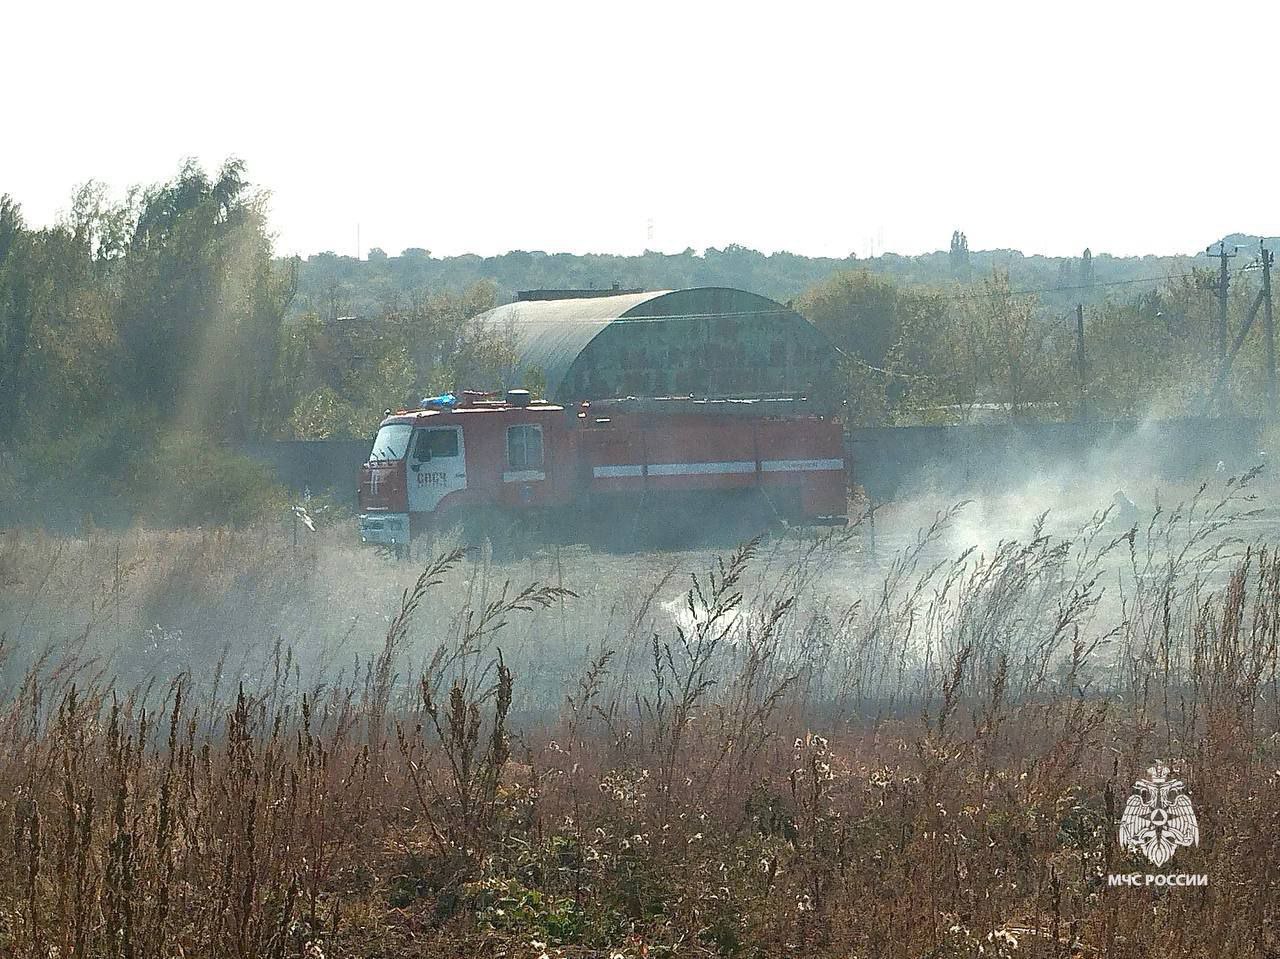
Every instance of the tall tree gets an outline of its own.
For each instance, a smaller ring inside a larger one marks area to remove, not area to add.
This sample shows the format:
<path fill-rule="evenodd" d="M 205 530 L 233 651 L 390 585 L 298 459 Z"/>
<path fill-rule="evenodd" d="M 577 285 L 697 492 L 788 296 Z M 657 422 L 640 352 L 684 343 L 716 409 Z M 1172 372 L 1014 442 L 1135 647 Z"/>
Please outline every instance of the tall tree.
<path fill-rule="evenodd" d="M 966 235 L 960 231 L 954 231 L 952 236 L 949 257 L 951 272 L 954 277 L 967 281 L 970 275 L 970 268 L 969 247 Z"/>
<path fill-rule="evenodd" d="M 924 290 L 901 287 L 891 280 L 861 270 L 841 272 L 807 292 L 795 302 L 795 308 L 828 336 L 844 357 L 845 385 L 852 416 L 864 423 L 888 422 L 905 413 L 923 407 L 962 402 L 966 378 L 956 376 L 951 362 L 958 355 L 957 336 L 944 299 L 938 294 Z"/>
<path fill-rule="evenodd" d="M 124 265 L 119 328 L 127 356 L 128 388 L 176 425 L 239 439 L 269 428 L 268 417 L 280 414 L 279 403 L 271 400 L 270 385 L 278 351 L 280 326 L 294 289 L 297 265 L 273 266 L 262 197 L 249 189 L 242 162 L 232 159 L 211 180 L 195 162 L 187 162 L 177 178 L 143 193 Z"/>
<path fill-rule="evenodd" d="M 0 195 L 0 440 L 9 439 L 17 426 L 21 401 L 25 392 L 24 376 L 31 322 L 30 297 L 30 268 L 26 261 L 27 239 L 19 206 L 8 194 Z"/>

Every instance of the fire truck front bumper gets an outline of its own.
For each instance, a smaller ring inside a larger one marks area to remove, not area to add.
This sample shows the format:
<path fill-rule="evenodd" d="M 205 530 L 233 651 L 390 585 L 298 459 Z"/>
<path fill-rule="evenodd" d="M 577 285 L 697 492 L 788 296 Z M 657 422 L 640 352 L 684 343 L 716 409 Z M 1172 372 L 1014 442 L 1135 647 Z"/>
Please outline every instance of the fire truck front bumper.
<path fill-rule="evenodd" d="M 409 515 L 405 513 L 366 513 L 359 516 L 361 542 L 365 544 L 394 546 L 408 544 L 410 539 Z"/>

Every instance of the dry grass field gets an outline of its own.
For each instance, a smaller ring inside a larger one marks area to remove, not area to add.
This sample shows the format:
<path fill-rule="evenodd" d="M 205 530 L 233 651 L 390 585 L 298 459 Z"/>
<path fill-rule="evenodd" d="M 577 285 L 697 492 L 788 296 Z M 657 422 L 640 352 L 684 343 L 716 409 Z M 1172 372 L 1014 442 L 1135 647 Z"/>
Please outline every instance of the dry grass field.
<path fill-rule="evenodd" d="M 1064 530 L 1028 519 L 1021 535 L 966 548 L 953 534 L 966 513 L 945 510 L 917 533 L 864 526 L 825 537 L 778 537 L 723 552 L 649 556 L 546 549 L 505 564 L 442 541 L 404 565 L 349 546 L 344 527 L 293 540 L 290 530 L 93 533 L 71 540 L 15 531 L 0 536 L 0 955 L 38 959 L 218 957 L 647 957 L 1280 956 L 1280 561 L 1249 481 L 1220 483 L 1133 525 L 1102 513 Z M 1153 869 L 1117 844 L 1117 825 L 1134 780 L 1159 757 L 1172 763 L 1194 800 L 1201 837 L 1163 870 L 1208 875 L 1197 888 L 1111 888 L 1107 874 Z"/>

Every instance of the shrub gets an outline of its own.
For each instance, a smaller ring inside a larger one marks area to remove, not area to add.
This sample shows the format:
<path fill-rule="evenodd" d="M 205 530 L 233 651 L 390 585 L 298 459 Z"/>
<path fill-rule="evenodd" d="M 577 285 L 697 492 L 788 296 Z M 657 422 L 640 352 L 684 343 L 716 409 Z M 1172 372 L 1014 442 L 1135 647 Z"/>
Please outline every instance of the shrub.
<path fill-rule="evenodd" d="M 129 470 L 122 490 L 138 521 L 147 526 L 247 525 L 269 514 L 285 509 L 287 497 L 267 467 L 192 433 L 168 434 L 135 458 Z"/>

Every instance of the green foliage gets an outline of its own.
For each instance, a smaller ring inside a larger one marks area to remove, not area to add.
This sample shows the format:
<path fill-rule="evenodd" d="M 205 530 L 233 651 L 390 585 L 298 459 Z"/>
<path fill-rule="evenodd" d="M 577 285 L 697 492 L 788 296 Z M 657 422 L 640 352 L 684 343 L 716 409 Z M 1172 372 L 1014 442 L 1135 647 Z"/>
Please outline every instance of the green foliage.
<path fill-rule="evenodd" d="M 1069 366 L 1069 342 L 1054 339 L 1055 329 L 1040 316 L 1034 297 L 1013 295 L 1007 274 L 998 273 L 983 280 L 972 297 L 960 301 L 957 317 L 963 336 L 955 339 L 954 370 L 972 384 L 974 401 L 998 402 L 1008 407 L 1010 418 L 1016 419 L 1031 415 L 1030 404 L 1047 407 L 1048 418 L 1055 418 L 1051 408 L 1060 398 L 1057 388 Z"/>
<path fill-rule="evenodd" d="M 852 421 L 864 424 L 953 421 L 970 415 L 999 420 L 1072 418 L 1084 411 L 1096 418 L 1193 415 L 1219 411 L 1225 402 L 1234 412 L 1263 413 L 1265 346 L 1261 320 L 1255 317 L 1228 377 L 1223 401 L 1209 402 L 1220 368 L 1215 346 L 1216 278 L 1210 269 L 1194 269 L 1126 299 L 1105 300 L 1085 311 L 1084 407 L 1074 310 L 1055 311 L 1034 295 L 1017 293 L 1007 272 L 997 271 L 957 293 L 903 286 L 864 270 L 837 273 L 796 300 L 796 308 L 829 336 L 843 354 L 842 377 Z M 1256 305 L 1259 281 L 1249 272 L 1233 277 L 1229 305 L 1231 340 L 1240 333 Z M 1085 274 L 1096 268 L 1097 259 L 1086 254 L 1077 268 Z"/>
<path fill-rule="evenodd" d="M 973 396 L 972 378 L 961 375 L 959 363 L 964 354 L 954 315 L 943 296 L 926 290 L 904 288 L 886 279 L 861 270 L 838 273 L 809 291 L 794 306 L 828 336 L 845 357 L 842 367 L 852 417 L 863 423 L 892 422 L 901 412 L 966 401 Z"/>
<path fill-rule="evenodd" d="M 74 416 L 90 410 L 91 404 L 109 391 L 116 338 L 109 313 L 110 295 L 96 279 L 81 240 L 65 229 L 33 231 L 25 229 L 18 206 L 6 196 L 0 199 L 0 383 L 0 441 L 12 441 L 34 421 L 47 421 L 52 410 L 63 416 Z"/>
<path fill-rule="evenodd" d="M 512 385 L 517 356 L 512 331 L 493 329 L 471 319 L 496 305 L 493 284 L 479 283 L 460 294 L 443 293 L 385 308 L 372 318 L 349 317 L 327 320 L 311 313 L 288 325 L 283 353 L 289 358 L 291 382 L 299 398 L 288 422 L 289 434 L 303 439 L 371 434 L 385 409 L 412 405 L 422 396 L 466 388 L 499 389 Z"/>
<path fill-rule="evenodd" d="M 669 255 L 649 251 L 638 257 L 512 252 L 501 256 L 436 258 L 421 248 L 365 262 L 324 252 L 301 264 L 295 310 L 330 318 L 345 315 L 384 318 L 415 315 L 427 301 L 445 302 L 481 279 L 490 285 L 495 303 L 526 287 L 601 287 L 613 283 L 650 290 L 712 285 L 736 287 L 787 300 L 823 330 L 843 352 L 842 383 L 852 421 L 860 423 L 950 422 L 963 417 L 1061 419 L 1079 414 L 1080 382 L 1072 312 L 1077 301 L 1086 304 L 1091 416 L 1180 415 L 1199 411 L 1214 377 L 1216 358 L 1204 352 L 1213 308 L 1212 270 L 1199 277 L 1195 260 L 1187 257 L 1114 257 L 1085 250 L 1080 257 L 1028 257 L 1015 250 L 973 250 L 965 233 L 954 231 L 949 249 L 914 257 L 886 254 L 869 260 L 809 258 L 786 253 L 767 255 L 739 246 Z M 421 321 L 422 342 L 446 347 L 414 357 L 416 382 L 433 390 L 459 385 L 505 386 L 501 347 L 482 364 L 450 364 L 449 336 Z M 1260 323 L 1246 341 L 1231 384 L 1235 409 L 1258 409 Z M 1239 329 L 1257 283 L 1242 275 L 1233 279 L 1232 329 Z M 1174 305 L 1152 329 L 1150 321 L 1166 300 Z"/>
<path fill-rule="evenodd" d="M 479 923 L 492 929 L 516 931 L 558 943 L 577 940 L 581 932 L 583 917 L 572 898 L 547 895 L 539 890 L 530 888 L 511 878 L 493 878 L 469 884 L 466 889 L 467 900 Z"/>
<path fill-rule="evenodd" d="M 1156 290 L 1086 310 L 1086 333 L 1090 408 L 1103 416 L 1160 416 L 1217 413 L 1227 408 L 1239 413 L 1259 415 L 1265 414 L 1266 348 L 1262 318 L 1256 313 L 1232 365 L 1222 396 L 1210 402 L 1220 370 L 1216 344 L 1217 317 L 1216 276 L 1211 269 L 1197 269 L 1189 276 L 1171 278 Z M 1228 303 L 1228 340 L 1233 342 L 1246 325 L 1258 299 L 1260 280 L 1255 271 L 1233 275 Z"/>
<path fill-rule="evenodd" d="M 213 179 L 189 161 L 174 180 L 129 195 L 122 203 L 111 205 L 102 186 L 90 181 L 75 194 L 67 220 L 46 230 L 25 229 L 17 205 L 7 197 L 0 200 L 0 372 L 6 385 L 0 411 L 0 438 L 19 439 L 57 407 L 67 425 L 135 406 L 162 423 L 239 441 L 272 430 L 291 405 L 279 376 L 282 319 L 294 294 L 296 264 L 273 262 L 263 197 L 249 189 L 240 160 L 229 160 Z"/>
<path fill-rule="evenodd" d="M 280 322 L 293 294 L 291 266 L 273 271 L 262 197 L 248 193 L 242 162 L 230 159 L 214 181 L 190 161 L 176 180 L 145 192 L 120 280 L 123 294 L 117 322 L 129 361 L 123 383 L 128 393 L 162 409 L 173 410 L 176 423 L 240 440 L 268 428 L 280 410 L 271 402 L 270 385 L 277 357 Z"/>
<path fill-rule="evenodd" d="M 544 397 L 546 393 L 546 378 L 544 370 L 540 366 L 532 365 L 525 369 L 523 380 L 520 385 L 534 397 Z"/>
<path fill-rule="evenodd" d="M 374 407 L 359 408 L 349 399 L 343 397 L 330 387 L 321 386 L 300 400 L 290 416 L 289 428 L 292 435 L 313 439 L 323 439 L 337 437 L 351 437 L 371 435 L 383 413 Z"/>
<path fill-rule="evenodd" d="M 146 478 L 135 462 L 144 452 L 173 445 L 162 437 L 177 431 L 202 437 L 188 442 L 177 465 L 178 487 L 199 498 L 187 508 L 161 504 L 164 515 L 193 517 L 195 522 L 242 521 L 260 509 L 268 485 L 245 464 L 207 452 L 215 445 L 276 432 L 294 406 L 286 353 L 280 325 L 295 291 L 296 263 L 273 261 L 263 196 L 249 188 L 241 161 L 232 159 L 212 178 L 190 160 L 171 181 L 131 193 L 120 203 L 112 203 L 104 187 L 92 181 L 77 190 L 66 219 L 48 229 L 28 230 L 13 199 L 0 197 L 0 421 L 0 440 L 11 450 L 4 472 L 17 477 L 27 500 L 44 508 L 64 508 L 74 500 L 81 511 L 120 512 L 126 503 L 153 505 L 135 485 Z M 207 487 L 193 469 L 210 471 L 227 485 L 221 494 Z"/>

